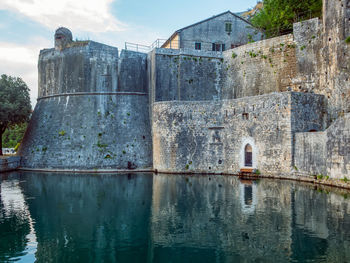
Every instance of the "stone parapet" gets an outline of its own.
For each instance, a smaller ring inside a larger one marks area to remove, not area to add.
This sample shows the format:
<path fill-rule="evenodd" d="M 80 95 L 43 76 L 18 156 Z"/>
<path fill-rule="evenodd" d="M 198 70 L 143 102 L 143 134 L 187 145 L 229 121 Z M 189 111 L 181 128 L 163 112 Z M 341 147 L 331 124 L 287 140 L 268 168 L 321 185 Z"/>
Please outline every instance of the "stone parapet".
<path fill-rule="evenodd" d="M 0 158 L 0 173 L 15 170 L 20 166 L 21 157 L 19 156 L 3 156 L 1 157 Z"/>

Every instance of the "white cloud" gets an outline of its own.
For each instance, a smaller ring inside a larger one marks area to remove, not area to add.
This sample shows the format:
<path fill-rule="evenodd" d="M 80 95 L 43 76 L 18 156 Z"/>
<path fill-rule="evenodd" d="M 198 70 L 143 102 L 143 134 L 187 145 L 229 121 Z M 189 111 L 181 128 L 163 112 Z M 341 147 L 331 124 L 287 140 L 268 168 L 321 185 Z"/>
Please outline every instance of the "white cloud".
<path fill-rule="evenodd" d="M 30 89 L 30 95 L 33 108 L 35 105 L 38 92 L 38 80 L 37 65 L 38 57 L 40 49 L 51 45 L 49 40 L 38 38 L 34 38 L 30 45 L 20 45 L 15 43 L 5 42 L 0 42 L 0 74 L 5 74 L 10 75 L 16 77 L 21 77 L 26 83 Z"/>
<path fill-rule="evenodd" d="M 1 4 L 0 9 L 12 11 L 25 16 L 53 30 L 60 26 L 64 26 L 74 30 L 94 32 L 122 31 L 126 29 L 126 26 L 116 19 L 110 12 L 109 6 L 115 0 L 62 0 L 58 1 L 46 0 L 1 0 Z"/>

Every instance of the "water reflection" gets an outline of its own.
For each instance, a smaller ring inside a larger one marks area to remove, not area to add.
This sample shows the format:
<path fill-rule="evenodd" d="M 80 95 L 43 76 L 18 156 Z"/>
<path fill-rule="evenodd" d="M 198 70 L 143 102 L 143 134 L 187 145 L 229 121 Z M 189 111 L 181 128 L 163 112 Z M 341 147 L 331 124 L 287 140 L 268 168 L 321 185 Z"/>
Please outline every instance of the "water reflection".
<path fill-rule="evenodd" d="M 12 173 L 8 178 L 2 177 L 1 183 L 0 222 L 0 261 L 20 259 L 24 262 L 75 262 L 273 262 L 298 262 L 302 261 L 319 262 L 341 262 L 350 261 L 350 253 L 347 249 L 350 245 L 350 203 L 342 195 L 314 190 L 309 186 L 291 182 L 267 180 L 254 181 L 222 176 L 197 176 L 133 174 L 125 175 L 72 175 L 54 174 Z"/>
<path fill-rule="evenodd" d="M 25 198 L 19 185 L 24 182 L 19 181 L 16 177 L 5 175 L 2 177 L 8 180 L 0 180 L 0 231 L 1 235 L 0 240 L 0 262 L 10 261 L 12 260 L 17 261 L 21 260 L 22 261 L 34 262 L 35 258 L 34 254 L 37 247 L 36 237 L 33 225 L 33 221 L 29 212 Z"/>
<path fill-rule="evenodd" d="M 257 199 L 256 194 L 256 189 L 257 185 L 255 181 L 253 180 L 240 179 L 240 196 L 242 211 L 244 213 L 250 214 L 254 212 Z"/>

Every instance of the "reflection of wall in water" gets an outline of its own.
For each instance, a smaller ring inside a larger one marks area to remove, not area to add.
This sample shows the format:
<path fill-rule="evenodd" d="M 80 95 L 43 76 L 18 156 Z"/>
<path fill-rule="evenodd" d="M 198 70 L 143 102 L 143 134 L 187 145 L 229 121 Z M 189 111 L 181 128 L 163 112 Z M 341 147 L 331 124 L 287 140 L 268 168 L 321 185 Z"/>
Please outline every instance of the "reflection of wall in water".
<path fill-rule="evenodd" d="M 226 177 L 220 176 L 200 177 L 157 175 L 153 180 L 152 227 L 152 241 L 155 253 L 159 253 L 163 249 L 173 247 L 206 249 L 206 251 L 219 250 L 223 253 L 226 260 L 262 260 L 266 252 L 278 258 L 287 260 L 291 252 L 291 214 L 290 205 L 284 205 L 285 194 L 290 194 L 291 189 L 286 186 L 287 190 L 279 192 L 280 187 L 279 183 L 272 183 L 269 188 L 265 183 L 254 183 L 250 186 L 242 184 L 236 177 Z M 275 206 L 272 213 L 262 213 L 271 208 L 271 204 Z M 276 203 L 271 202 L 270 196 L 276 196 Z M 250 252 L 254 249 L 254 253 Z"/>
<path fill-rule="evenodd" d="M 26 184 L 22 187 L 26 196 L 32 196 L 36 198 L 28 201 L 30 212 L 36 223 L 35 227 L 38 239 L 38 249 L 36 254 L 40 262 L 48 262 L 52 259 L 54 261 L 59 259 L 68 262 L 106 262 L 118 262 L 124 257 L 129 257 L 131 261 L 139 262 L 147 256 L 149 218 L 152 192 L 152 176 L 143 174 L 137 175 L 101 175 L 97 176 L 89 175 L 53 175 L 42 174 L 35 176 L 31 174 L 25 174 Z"/>
<path fill-rule="evenodd" d="M 242 211 L 243 213 L 250 214 L 254 213 L 257 200 L 256 193 L 257 189 L 257 186 L 255 182 L 251 180 L 241 180 L 241 182 L 239 186 L 240 188 L 240 196 Z"/>
<path fill-rule="evenodd" d="M 327 256 L 330 262 L 350 257 L 348 249 L 350 245 L 350 218 L 344 216 L 349 213 L 350 203 L 344 204 L 344 200 L 340 200 L 341 196 L 334 194 L 329 195 L 315 191 L 306 186 L 293 182 L 266 180 L 254 181 L 240 181 L 235 177 L 207 176 L 199 177 L 158 175 L 153 178 L 153 194 L 151 227 L 153 250 L 154 257 L 161 255 L 163 250 L 169 253 L 168 248 L 180 247 L 184 250 L 188 248 L 205 249 L 205 251 L 217 250 L 228 261 L 244 259 L 248 261 L 263 260 L 265 254 L 286 261 L 308 259 L 315 259 L 319 256 Z M 338 241 L 331 238 L 340 234 L 343 249 L 340 254 Z M 212 261 L 216 258 L 207 257 Z"/>

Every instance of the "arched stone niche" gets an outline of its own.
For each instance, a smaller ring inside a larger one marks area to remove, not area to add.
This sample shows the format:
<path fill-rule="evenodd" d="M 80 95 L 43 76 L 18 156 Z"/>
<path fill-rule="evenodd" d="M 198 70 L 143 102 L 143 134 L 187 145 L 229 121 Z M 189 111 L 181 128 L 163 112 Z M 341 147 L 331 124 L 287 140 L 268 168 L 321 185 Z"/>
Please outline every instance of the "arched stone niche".
<path fill-rule="evenodd" d="M 242 139 L 240 154 L 240 168 L 246 168 L 257 169 L 258 165 L 258 159 L 257 161 L 258 154 L 258 150 L 255 144 L 255 142 L 253 138 L 251 137 L 246 137 Z M 247 153 L 248 155 L 248 160 L 249 158 L 249 154 L 251 154 L 251 158 L 250 162 L 247 163 Z"/>

